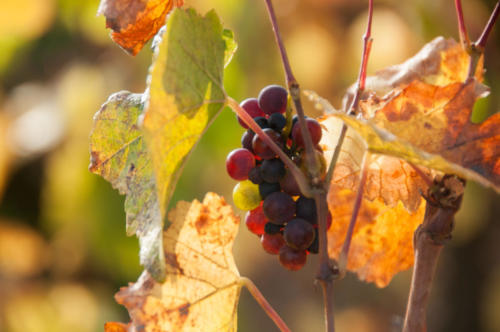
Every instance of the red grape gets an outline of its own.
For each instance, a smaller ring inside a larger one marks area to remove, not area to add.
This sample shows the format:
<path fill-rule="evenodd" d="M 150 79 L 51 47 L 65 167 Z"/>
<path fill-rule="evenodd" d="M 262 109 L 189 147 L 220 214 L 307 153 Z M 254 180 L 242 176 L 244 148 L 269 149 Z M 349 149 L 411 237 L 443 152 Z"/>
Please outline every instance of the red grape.
<path fill-rule="evenodd" d="M 305 118 L 306 124 L 312 139 L 313 146 L 317 145 L 321 139 L 322 135 L 322 130 L 320 124 L 315 119 L 309 118 Z M 296 145 L 303 148 L 305 143 L 304 143 L 299 123 L 298 122 L 293 126 L 292 133 L 292 137 Z"/>
<path fill-rule="evenodd" d="M 275 157 L 276 153 L 272 150 L 268 146 L 258 135 L 255 135 L 252 142 L 252 146 L 254 153 L 263 159 L 271 159 Z M 280 135 L 276 132 L 270 128 L 262 129 L 278 146 L 282 147 L 280 140 Z"/>
<path fill-rule="evenodd" d="M 255 167 L 255 159 L 252 153 L 246 149 L 241 148 L 233 150 L 229 153 L 226 159 L 226 168 L 228 173 L 233 179 L 241 181 L 242 180 L 246 180 L 251 169 Z"/>
<path fill-rule="evenodd" d="M 296 250 L 285 245 L 280 248 L 279 254 L 279 260 L 282 265 L 289 270 L 294 271 L 300 270 L 305 264 L 307 259 L 307 254 L 305 250 Z"/>
<path fill-rule="evenodd" d="M 285 246 L 285 242 L 281 233 L 273 234 L 266 234 L 266 233 L 261 236 L 261 242 L 262 246 L 267 253 L 272 254 L 278 254 L 283 246 Z"/>
<path fill-rule="evenodd" d="M 273 192 L 267 196 L 264 200 L 263 207 L 264 212 L 267 218 L 272 222 L 278 224 L 283 224 L 292 219 L 295 214 L 295 201 L 287 194 L 283 192 Z"/>
<path fill-rule="evenodd" d="M 247 212 L 245 218 L 245 223 L 248 229 L 253 233 L 257 235 L 261 235 L 264 234 L 264 230 L 265 226 L 268 221 L 263 212 L 262 205 L 262 203 L 261 205 L 255 209 Z"/>
<path fill-rule="evenodd" d="M 288 93 L 286 89 L 281 86 L 277 85 L 269 85 L 260 91 L 258 98 L 259 105 L 263 112 L 267 114 L 280 113 L 284 113 L 286 110 Z"/>
<path fill-rule="evenodd" d="M 308 248 L 312 244 L 315 235 L 314 228 L 309 222 L 303 219 L 299 218 L 294 218 L 287 223 L 284 229 L 284 237 L 285 241 L 289 247 L 299 250 L 303 250 Z"/>
<path fill-rule="evenodd" d="M 241 102 L 240 105 L 242 108 L 246 110 L 249 115 L 253 118 L 260 116 L 265 116 L 265 114 L 259 106 L 258 101 L 256 98 L 248 98 Z M 243 121 L 240 117 L 237 117 L 239 123 L 243 128 L 247 129 L 249 127 Z"/>

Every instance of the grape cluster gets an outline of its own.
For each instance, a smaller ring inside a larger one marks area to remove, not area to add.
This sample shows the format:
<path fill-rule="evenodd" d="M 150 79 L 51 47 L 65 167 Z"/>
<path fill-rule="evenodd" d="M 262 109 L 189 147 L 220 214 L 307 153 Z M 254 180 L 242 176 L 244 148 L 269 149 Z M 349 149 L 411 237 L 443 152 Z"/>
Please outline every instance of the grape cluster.
<path fill-rule="evenodd" d="M 246 227 L 253 233 L 259 236 L 264 250 L 271 254 L 277 254 L 282 265 L 290 270 L 299 270 L 305 265 L 308 253 L 318 253 L 318 231 L 316 205 L 313 199 L 305 197 L 301 192 L 294 178 L 285 165 L 257 134 L 253 131 L 238 117 L 238 121 L 243 128 L 247 129 L 243 134 L 241 140 L 242 148 L 235 149 L 228 154 L 226 161 L 227 172 L 234 179 L 240 181 L 233 190 L 233 201 L 238 208 L 248 211 L 245 218 Z M 270 85 L 261 90 L 258 98 L 248 98 L 239 104 L 275 143 L 300 167 L 304 167 L 304 142 L 296 117 L 285 116 L 288 96 L 287 90 L 278 85 Z M 318 122 L 311 118 L 306 118 L 306 123 L 314 145 L 317 146 L 321 138 L 321 128 Z M 329 215 L 328 222 L 332 222 Z"/>

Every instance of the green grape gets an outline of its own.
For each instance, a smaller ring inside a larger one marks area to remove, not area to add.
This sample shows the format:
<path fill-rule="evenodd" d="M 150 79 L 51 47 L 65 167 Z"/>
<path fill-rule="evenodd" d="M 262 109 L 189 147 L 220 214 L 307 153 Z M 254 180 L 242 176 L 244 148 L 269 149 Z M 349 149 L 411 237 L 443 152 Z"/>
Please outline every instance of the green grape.
<path fill-rule="evenodd" d="M 262 200 L 259 191 L 259 186 L 255 184 L 248 180 L 239 182 L 234 188 L 233 191 L 233 202 L 239 209 L 248 211 L 257 208 Z"/>

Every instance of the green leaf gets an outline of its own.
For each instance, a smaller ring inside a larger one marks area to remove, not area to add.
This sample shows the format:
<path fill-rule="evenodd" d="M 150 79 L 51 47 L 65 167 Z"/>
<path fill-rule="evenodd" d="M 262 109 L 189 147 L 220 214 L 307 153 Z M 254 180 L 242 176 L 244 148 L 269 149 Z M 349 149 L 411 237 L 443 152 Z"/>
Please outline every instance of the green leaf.
<path fill-rule="evenodd" d="M 475 181 L 486 187 L 491 187 L 500 193 L 500 188 L 487 178 L 472 170 L 461 166 L 450 161 L 437 154 L 428 153 L 417 148 L 411 144 L 399 138 L 393 134 L 377 126 L 369 120 L 350 116 L 345 113 L 335 110 L 327 100 L 319 96 L 315 92 L 307 91 L 305 93 L 310 100 L 316 103 L 316 107 L 324 110 L 325 115 L 339 118 L 350 127 L 356 131 L 364 140 L 367 146 L 367 150 L 373 153 L 393 156 L 407 161 L 416 165 L 420 165 L 429 168 L 446 173 L 455 174 L 463 178 Z"/>
<path fill-rule="evenodd" d="M 202 17 L 192 9 L 185 10 L 177 9 L 169 15 L 166 31 L 157 40 L 146 91 L 143 95 L 124 92 L 114 94 L 96 115 L 94 129 L 91 135 L 91 171 L 101 175 L 123 194 L 127 194 L 125 209 L 127 216 L 127 234 L 137 234 L 140 240 L 141 249 L 140 256 L 141 262 L 154 278 L 160 281 L 165 278 L 165 266 L 161 233 L 168 204 L 187 157 L 204 132 L 225 105 L 226 95 L 223 88 L 223 71 L 237 48 L 231 32 L 224 30 L 214 10 Z"/>

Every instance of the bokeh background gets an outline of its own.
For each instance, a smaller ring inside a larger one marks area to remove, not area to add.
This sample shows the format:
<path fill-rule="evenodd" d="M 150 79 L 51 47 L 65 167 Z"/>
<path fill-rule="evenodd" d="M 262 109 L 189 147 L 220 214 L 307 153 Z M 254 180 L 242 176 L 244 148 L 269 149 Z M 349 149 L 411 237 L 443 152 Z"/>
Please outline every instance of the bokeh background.
<path fill-rule="evenodd" d="M 148 46 L 135 58 L 129 56 L 110 41 L 103 17 L 95 17 L 99 0 L 1 0 L 0 5 L 0 332 L 102 331 L 104 322 L 113 320 L 128 321 L 126 310 L 114 302 L 113 295 L 120 287 L 136 280 L 142 270 L 138 263 L 138 240 L 125 237 L 124 199 L 105 181 L 86 170 L 89 162 L 88 144 L 93 115 L 110 94 L 120 90 L 143 91 L 152 53 Z M 440 260 L 429 309 L 429 331 L 500 331 L 500 200 L 498 195 L 469 182 L 462 209 L 457 217 L 453 240 L 446 247 Z M 367 0 L 275 0 L 275 5 L 292 66 L 303 88 L 313 89 L 339 106 L 344 91 L 356 79 L 362 45 L 361 38 L 365 28 Z M 226 26 L 234 30 L 240 48 L 226 72 L 225 85 L 228 93 L 238 100 L 257 95 L 264 85 L 284 82 L 281 66 L 263 2 L 254 0 L 185 0 L 187 6 L 194 6 L 202 12 L 214 7 Z M 281 268 L 276 258 L 264 253 L 257 238 L 242 225 L 234 250 L 240 273 L 253 279 L 293 331 L 319 331 L 323 329 L 321 292 L 312 282 L 317 261 L 313 258 L 302 271 L 291 273 Z M 435 0 L 395 1 L 375 1 L 373 28 L 374 44 L 368 67 L 369 73 L 404 60 L 437 35 L 458 38 L 453 1 Z M 352 275 L 335 284 L 336 325 L 339 332 L 397 331 L 404 313 L 410 275 L 410 271 L 399 274 L 385 290 L 359 281 Z M 172 201 L 201 199 L 208 190 L 222 194 L 229 200 L 234 183 L 224 172 L 226 153 L 238 146 L 243 129 L 237 125 L 233 114 L 226 108 L 193 152 Z M 491 95 L 477 104 L 473 119 L 479 121 L 500 109 L 500 27 L 496 27 L 486 49 L 486 81 L 492 88 Z M 244 289 L 239 308 L 239 331 L 277 331 L 275 327 Z M 472 37 L 477 37 L 495 4 L 495 0 L 468 0 L 463 3 L 467 26 Z"/>

